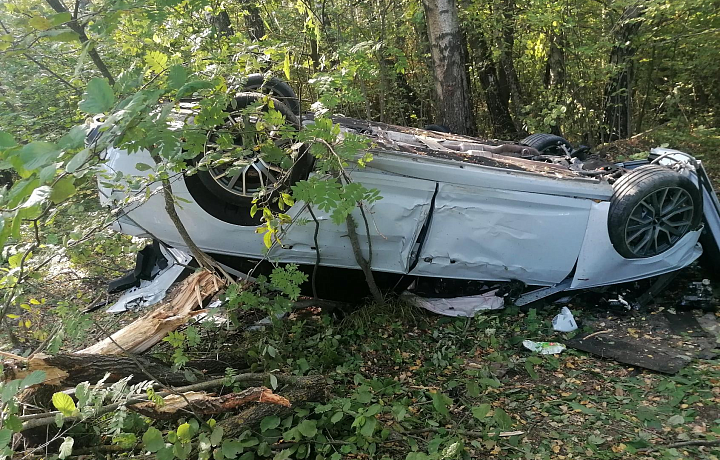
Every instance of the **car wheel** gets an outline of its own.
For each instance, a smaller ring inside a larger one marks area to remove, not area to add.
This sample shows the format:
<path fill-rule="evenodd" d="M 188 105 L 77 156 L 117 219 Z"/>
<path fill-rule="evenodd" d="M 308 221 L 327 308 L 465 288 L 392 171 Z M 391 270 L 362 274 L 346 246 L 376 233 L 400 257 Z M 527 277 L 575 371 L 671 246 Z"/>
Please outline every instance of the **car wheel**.
<path fill-rule="evenodd" d="M 564 156 L 572 151 L 572 145 L 565 139 L 559 136 L 551 134 L 537 133 L 529 136 L 522 140 L 521 144 L 534 148 L 544 155 L 557 155 Z"/>
<path fill-rule="evenodd" d="M 185 177 L 188 189 L 195 200 L 204 210 L 220 220 L 239 225 L 255 225 L 259 221 L 249 217 L 249 211 L 257 194 L 261 192 L 271 197 L 277 192 L 290 186 L 301 180 L 306 179 L 312 167 L 312 156 L 302 149 L 289 167 L 285 167 L 265 161 L 259 153 L 256 157 L 245 157 L 242 164 L 227 163 L 222 165 L 212 163 L 222 148 L 217 146 L 214 150 L 208 150 L 194 159 L 193 163 L 200 166 L 205 165 L 194 174 Z M 248 92 L 239 94 L 235 99 L 236 104 L 227 123 L 208 135 L 208 147 L 213 148 L 217 144 L 218 132 L 231 133 L 233 145 L 225 148 L 236 148 L 247 144 L 248 140 L 243 138 L 243 130 L 247 134 L 247 125 L 243 125 L 243 117 L 239 115 L 242 110 L 266 97 L 259 93 Z M 275 98 L 271 98 L 275 110 L 282 114 L 286 123 L 296 130 L 300 130 L 300 122 L 287 106 Z M 269 110 L 266 104 L 259 108 L 264 111 Z M 282 139 L 285 144 L 293 140 Z M 249 144 L 253 145 L 256 140 L 252 139 Z"/>
<path fill-rule="evenodd" d="M 647 165 L 635 169 L 616 182 L 611 200 L 608 221 L 608 228 L 611 241 L 618 253 L 626 258 L 643 258 L 652 257 L 667 251 L 689 232 L 697 228 L 701 218 L 701 208 L 700 193 L 691 179 L 672 170 L 656 165 Z"/>
<path fill-rule="evenodd" d="M 300 116 L 301 110 L 301 106 L 296 94 L 289 84 L 275 77 L 267 79 L 265 75 L 260 73 L 248 75 L 245 85 L 243 87 L 244 91 L 258 92 L 271 95 L 286 105 L 296 116 Z"/>

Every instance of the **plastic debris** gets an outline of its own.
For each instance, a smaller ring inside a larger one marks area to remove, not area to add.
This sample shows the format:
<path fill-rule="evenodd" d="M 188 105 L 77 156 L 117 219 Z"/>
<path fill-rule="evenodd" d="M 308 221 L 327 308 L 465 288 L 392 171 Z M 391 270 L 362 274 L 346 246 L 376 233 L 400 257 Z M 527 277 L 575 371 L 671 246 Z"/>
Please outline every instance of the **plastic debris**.
<path fill-rule="evenodd" d="M 565 345 L 560 343 L 554 342 L 536 342 L 529 340 L 524 340 L 522 343 L 524 347 L 530 350 L 544 355 L 553 354 L 558 354 L 562 352 L 566 349 Z"/>
<path fill-rule="evenodd" d="M 553 329 L 560 332 L 570 332 L 576 330 L 578 327 L 574 317 L 571 311 L 567 307 L 563 307 L 558 315 L 555 316 L 552 321 Z"/>
<path fill-rule="evenodd" d="M 428 310 L 441 315 L 456 317 L 473 317 L 477 312 L 485 310 L 494 310 L 504 308 L 504 297 L 500 297 L 496 295 L 497 289 L 478 295 L 450 298 L 425 298 L 406 291 L 402 294 L 401 298 L 411 304 Z"/>

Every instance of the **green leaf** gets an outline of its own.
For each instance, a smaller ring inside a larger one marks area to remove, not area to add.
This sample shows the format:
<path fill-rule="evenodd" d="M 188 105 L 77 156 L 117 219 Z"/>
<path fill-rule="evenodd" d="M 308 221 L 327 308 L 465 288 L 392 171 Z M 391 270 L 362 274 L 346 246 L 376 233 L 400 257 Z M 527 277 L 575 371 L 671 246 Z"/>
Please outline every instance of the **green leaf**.
<path fill-rule="evenodd" d="M 490 404 L 481 404 L 471 409 L 473 417 L 479 420 L 483 420 L 487 415 L 490 412 L 491 408 Z"/>
<path fill-rule="evenodd" d="M 180 99 L 187 95 L 190 95 L 199 90 L 211 88 L 215 86 L 213 83 L 206 81 L 193 81 L 185 84 L 179 89 L 176 98 Z"/>
<path fill-rule="evenodd" d="M 220 445 L 221 442 L 224 434 L 224 430 L 222 426 L 216 426 L 213 430 L 211 435 L 210 437 L 210 441 L 212 446 L 216 446 Z"/>
<path fill-rule="evenodd" d="M 281 419 L 276 415 L 272 415 L 264 418 L 261 422 L 260 427 L 262 432 L 273 429 L 277 428 L 279 426 Z"/>
<path fill-rule="evenodd" d="M 24 145 L 16 158 L 20 161 L 23 168 L 29 171 L 35 170 L 47 164 L 56 160 L 59 156 L 61 152 L 56 144 L 42 141 L 37 141 Z"/>
<path fill-rule="evenodd" d="M 90 150 L 86 148 L 79 152 L 67 163 L 65 168 L 68 173 L 73 173 L 80 167 L 85 163 L 90 154 Z"/>
<path fill-rule="evenodd" d="M 508 414 L 504 410 L 500 408 L 496 408 L 494 412 L 493 420 L 494 420 L 496 424 L 499 428 L 504 430 L 509 429 L 512 425 L 512 420 Z"/>
<path fill-rule="evenodd" d="M 142 439 L 145 449 L 151 452 L 157 452 L 161 449 L 165 447 L 165 443 L 163 439 L 162 433 L 157 429 L 153 427 L 149 427 L 147 431 L 143 435 Z"/>
<path fill-rule="evenodd" d="M 7 445 L 8 446 L 12 438 L 13 431 L 9 429 L 0 429 L 0 450 L 4 449 Z"/>
<path fill-rule="evenodd" d="M 306 419 L 301 422 L 297 427 L 299 432 L 305 437 L 310 438 L 314 437 L 317 433 L 316 421 L 312 420 L 308 420 Z"/>
<path fill-rule="evenodd" d="M 100 78 L 91 79 L 83 96 L 83 100 L 79 103 L 79 109 L 87 113 L 93 114 L 97 114 L 105 112 L 113 106 L 115 101 L 115 97 L 112 89 L 106 79 Z"/>
<path fill-rule="evenodd" d="M 10 429 L 15 432 L 19 432 L 23 430 L 22 429 L 23 424 L 21 419 L 16 415 L 10 413 L 4 421 L 4 426 Z"/>
<path fill-rule="evenodd" d="M 166 67 L 168 60 L 168 56 L 158 51 L 153 51 L 146 53 L 144 59 L 149 68 L 156 73 L 160 73 L 164 71 Z"/>
<path fill-rule="evenodd" d="M 43 33 L 43 35 L 51 41 L 56 42 L 60 42 L 71 43 L 79 40 L 79 34 L 71 29 L 58 29 L 56 30 L 50 30 Z"/>
<path fill-rule="evenodd" d="M 63 150 L 75 149 L 83 146 L 88 132 L 87 128 L 83 125 L 78 125 L 73 127 L 70 131 L 60 138 L 58 142 L 58 147 Z"/>
<path fill-rule="evenodd" d="M 60 392 L 55 392 L 52 397 L 52 402 L 55 408 L 65 416 L 70 416 L 75 412 L 76 408 L 75 404 L 72 398 L 68 395 L 64 393 Z"/>
<path fill-rule="evenodd" d="M 344 413 L 339 411 L 333 414 L 330 420 L 331 423 L 334 424 L 338 423 L 344 416 Z"/>
<path fill-rule="evenodd" d="M 377 424 L 377 420 L 373 417 L 368 417 L 370 418 L 366 418 L 364 423 L 360 429 L 360 434 L 367 438 L 371 438 L 375 430 Z"/>
<path fill-rule="evenodd" d="M 232 459 L 236 457 L 238 453 L 242 452 L 243 450 L 242 444 L 238 441 L 232 440 L 225 440 L 222 444 L 222 452 L 225 457 Z"/>
<path fill-rule="evenodd" d="M 20 387 L 22 388 L 26 388 L 30 386 L 39 384 L 45 381 L 46 375 L 45 371 L 34 371 L 25 377 L 21 382 Z"/>
<path fill-rule="evenodd" d="M 53 25 L 51 21 L 44 17 L 40 16 L 34 16 L 27 22 L 30 26 L 37 30 L 44 31 L 52 27 Z"/>
<path fill-rule="evenodd" d="M 685 419 L 682 415 L 676 414 L 678 415 L 674 415 L 668 419 L 668 424 L 672 425 L 673 426 L 681 425 L 685 423 Z"/>
<path fill-rule="evenodd" d="M 450 398 L 439 392 L 434 392 L 436 393 L 432 393 L 432 397 L 433 405 L 435 411 L 444 416 L 449 415 L 448 405 L 448 401 L 451 401 Z"/>
<path fill-rule="evenodd" d="M 74 185 L 74 177 L 70 176 L 66 176 L 61 179 L 57 181 L 53 187 L 50 195 L 50 199 L 54 204 L 58 204 L 76 193 L 76 189 Z"/>
<path fill-rule="evenodd" d="M 152 166 L 149 165 L 144 163 L 138 163 L 135 165 L 135 169 L 142 172 L 145 171 L 152 169 Z"/>
<path fill-rule="evenodd" d="M 291 77 L 290 72 L 291 61 L 290 60 L 290 51 L 288 50 L 285 55 L 283 70 L 284 69 L 285 76 L 289 81 Z"/>
<path fill-rule="evenodd" d="M 64 459 L 71 455 L 74 443 L 74 439 L 71 437 L 65 437 L 63 442 L 60 447 L 58 453 L 60 460 Z"/>
<path fill-rule="evenodd" d="M 72 20 L 72 15 L 68 12 L 62 12 L 56 14 L 51 17 L 51 22 L 53 26 L 57 26 L 63 24 Z"/>
<path fill-rule="evenodd" d="M 184 441 L 188 441 L 192 439 L 193 435 L 193 429 L 189 423 L 184 423 L 179 425 L 177 429 L 177 435 L 180 440 Z"/>
<path fill-rule="evenodd" d="M 173 460 L 175 457 L 175 455 L 172 447 L 166 447 L 164 446 L 158 450 L 155 455 L 156 460 Z"/>
<path fill-rule="evenodd" d="M 0 131 L 0 149 L 8 149 L 16 146 L 17 144 L 12 135 L 9 134 L 3 131 Z"/>
<path fill-rule="evenodd" d="M 187 71 L 184 66 L 180 65 L 174 65 L 169 69 L 168 80 L 168 87 L 171 89 L 180 89 L 187 79 Z"/>

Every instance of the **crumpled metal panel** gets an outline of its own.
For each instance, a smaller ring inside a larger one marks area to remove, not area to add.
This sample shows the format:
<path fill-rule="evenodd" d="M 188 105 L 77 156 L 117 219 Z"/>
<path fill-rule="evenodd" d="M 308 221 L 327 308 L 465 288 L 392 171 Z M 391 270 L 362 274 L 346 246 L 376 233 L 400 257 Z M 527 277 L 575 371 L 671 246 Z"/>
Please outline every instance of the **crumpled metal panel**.
<path fill-rule="evenodd" d="M 592 203 L 592 208 L 585 235 L 585 239 L 578 260 L 576 272 L 570 289 L 579 289 L 632 281 L 659 275 L 677 270 L 685 267 L 698 258 L 702 253 L 702 249 L 698 243 L 700 231 L 689 232 L 670 249 L 654 257 L 635 259 L 626 259 L 615 251 L 610 239 L 607 226 L 607 220 L 610 203 L 606 202 Z"/>
<path fill-rule="evenodd" d="M 373 268 L 384 272 L 405 273 L 409 270 L 410 251 L 427 217 L 436 183 L 368 169 L 351 170 L 351 178 L 369 188 L 377 188 L 383 198 L 367 211 L 373 248 Z M 180 199 L 176 207 L 178 215 L 195 243 L 206 252 L 260 259 L 264 257 L 263 236 L 255 232 L 256 227 L 233 225 L 210 216 L 193 200 L 181 175 L 172 180 L 172 191 Z M 162 193 L 156 193 L 146 201 L 139 201 L 126 207 L 125 212 L 132 221 L 124 230 L 130 234 L 145 233 L 145 228 L 154 237 L 174 247 L 183 247 L 184 243 L 165 211 Z M 316 257 L 313 240 L 314 224 L 303 202 L 298 202 L 286 212 L 297 222 L 307 222 L 303 225 L 293 224 L 282 238 L 282 246 L 275 246 L 269 255 L 269 259 L 291 263 L 314 264 Z M 327 213 L 313 209 L 321 224 L 319 235 L 322 265 L 346 268 L 357 268 L 344 221 L 341 225 L 334 224 Z M 138 176 L 149 174 L 134 167 L 138 163 L 152 164 L 152 158 L 145 150 L 131 154 L 115 149 L 104 167 L 110 173 L 117 171 Z M 357 232 L 365 255 L 367 256 L 366 232 L 360 211 L 356 210 L 353 214 L 358 225 Z M 125 195 L 100 185 L 101 195 L 114 195 L 121 199 Z"/>
<path fill-rule="evenodd" d="M 368 219 L 373 252 L 372 267 L 377 270 L 395 273 L 406 273 L 409 269 L 410 252 L 429 213 L 431 200 L 435 187 L 435 183 L 386 173 L 357 170 L 350 173 L 353 180 L 369 188 L 377 188 L 383 198 L 370 207 L 366 214 Z M 358 268 L 347 233 L 345 222 L 339 225 L 334 224 L 328 214 L 314 207 L 313 211 L 321 224 L 318 238 L 323 266 Z M 297 263 L 314 264 L 316 256 L 313 237 L 315 225 L 307 209 L 302 208 L 298 221 L 308 222 L 304 225 L 294 224 L 282 240 L 283 246 L 272 249 L 270 259 Z M 358 226 L 357 231 L 363 253 L 367 259 L 367 234 L 361 213 L 357 209 L 352 213 Z"/>
<path fill-rule="evenodd" d="M 410 273 L 416 275 L 467 279 L 503 281 L 517 279 L 529 284 L 540 285 L 552 285 L 565 279 L 572 270 L 581 248 L 591 206 L 592 200 L 488 188 L 440 184 L 426 241 L 422 248 L 418 264 Z"/>

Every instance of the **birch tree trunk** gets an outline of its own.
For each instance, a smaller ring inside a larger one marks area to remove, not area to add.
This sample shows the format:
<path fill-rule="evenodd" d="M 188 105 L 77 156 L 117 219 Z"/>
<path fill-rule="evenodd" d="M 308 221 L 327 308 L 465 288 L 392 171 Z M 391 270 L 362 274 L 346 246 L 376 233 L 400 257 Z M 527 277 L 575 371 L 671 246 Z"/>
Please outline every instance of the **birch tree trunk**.
<path fill-rule="evenodd" d="M 438 118 L 437 122 L 446 126 L 454 132 L 461 134 L 474 134 L 475 127 L 468 75 L 464 50 L 465 40 L 460 30 L 457 6 L 455 0 L 423 0 L 423 4 L 426 18 L 428 34 L 432 55 Z"/>

